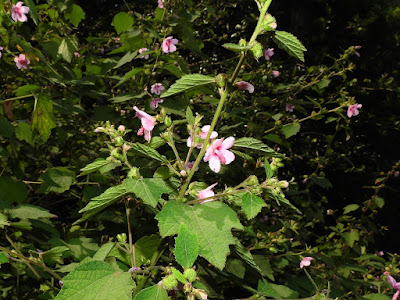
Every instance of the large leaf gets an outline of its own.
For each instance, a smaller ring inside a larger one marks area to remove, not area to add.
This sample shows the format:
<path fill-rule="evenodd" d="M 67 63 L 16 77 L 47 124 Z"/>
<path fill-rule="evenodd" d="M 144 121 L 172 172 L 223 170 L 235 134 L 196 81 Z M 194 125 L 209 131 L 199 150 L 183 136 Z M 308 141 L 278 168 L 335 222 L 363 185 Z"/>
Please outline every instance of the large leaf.
<path fill-rule="evenodd" d="M 53 112 L 53 103 L 51 98 L 46 94 L 41 93 L 37 96 L 35 96 L 36 100 L 36 104 L 35 108 L 33 112 L 32 121 L 32 129 L 36 129 L 39 133 L 41 138 L 45 143 L 47 141 L 50 135 L 51 131 L 56 125 L 54 121 L 55 119 Z"/>
<path fill-rule="evenodd" d="M 126 189 L 125 184 L 120 184 L 122 185 L 115 186 L 108 188 L 105 192 L 98 196 L 91 199 L 91 201 L 84 208 L 79 211 L 79 213 L 86 212 L 95 211 L 97 212 L 112 204 L 120 198 L 126 194 Z"/>
<path fill-rule="evenodd" d="M 38 190 L 43 193 L 48 193 L 52 192 L 61 193 L 69 189 L 71 185 L 75 179 L 75 173 L 72 171 L 64 167 L 54 167 L 56 168 L 47 169 L 40 179 L 42 184 Z"/>
<path fill-rule="evenodd" d="M 28 193 L 26 184 L 23 182 L 14 180 L 10 177 L 2 176 L 0 178 L 0 203 L 3 202 L 9 202 L 10 204 L 15 202 L 19 203 L 23 202 L 26 198 Z"/>
<path fill-rule="evenodd" d="M 265 144 L 261 141 L 254 138 L 249 137 L 245 137 L 245 138 L 236 139 L 234 143 L 234 147 L 244 148 L 249 149 L 255 150 L 270 154 L 274 154 L 275 152 L 274 150 Z"/>
<path fill-rule="evenodd" d="M 135 151 L 147 157 L 152 158 L 158 161 L 163 162 L 168 162 L 168 160 L 158 152 L 154 149 L 146 145 L 138 143 L 126 143 L 131 147 L 130 149 Z"/>
<path fill-rule="evenodd" d="M 78 43 L 76 38 L 68 37 L 63 39 L 58 49 L 58 55 L 68 62 L 72 62 L 71 61 L 74 56 L 74 52 L 78 50 Z"/>
<path fill-rule="evenodd" d="M 269 283 L 264 279 L 258 281 L 258 285 L 257 288 L 258 292 L 265 296 L 274 298 L 275 299 L 282 299 L 282 298 L 278 293 L 271 285 L 270 283 Z"/>
<path fill-rule="evenodd" d="M 224 268 L 227 256 L 229 252 L 229 245 L 236 243 L 230 231 L 234 228 L 241 229 L 243 228 L 235 212 L 225 204 L 220 202 L 210 202 L 191 206 L 173 201 L 168 201 L 156 218 L 159 222 L 160 233 L 164 237 L 178 234 L 181 223 L 185 224 L 190 232 L 197 234 L 199 245 L 199 255 L 205 258 L 211 263 L 221 270 Z"/>
<path fill-rule="evenodd" d="M 274 40 L 279 47 L 284 50 L 290 55 L 304 62 L 304 53 L 302 52 L 307 51 L 307 50 L 299 40 L 293 34 L 283 31 L 275 31 L 275 35 L 273 37 Z"/>
<path fill-rule="evenodd" d="M 70 20 L 72 24 L 76 27 L 78 27 L 79 23 L 84 19 L 85 19 L 85 14 L 83 10 L 79 5 L 75 4 L 73 4 L 65 13 L 65 15 L 66 19 Z"/>
<path fill-rule="evenodd" d="M 209 84 L 215 82 L 215 78 L 213 77 L 206 76 L 201 74 L 189 74 L 191 75 L 186 75 L 184 76 L 178 80 L 164 93 L 162 95 L 163 98 L 177 94 L 185 91 L 194 87 L 201 86 L 207 84 Z"/>
<path fill-rule="evenodd" d="M 121 12 L 116 15 L 115 15 L 113 19 L 112 24 L 117 32 L 117 34 L 119 34 L 128 29 L 131 28 L 134 23 L 134 20 L 132 16 L 125 12 Z"/>
<path fill-rule="evenodd" d="M 105 262 L 94 260 L 79 266 L 73 270 L 70 274 L 63 278 L 63 287 L 62 289 L 55 299 L 58 300 L 132 300 L 132 291 L 135 285 L 130 273 L 126 272 L 122 273 L 113 271 L 115 269 Z"/>
<path fill-rule="evenodd" d="M 89 164 L 80 170 L 82 172 L 80 175 L 80 176 L 88 174 L 95 171 L 103 168 L 112 163 L 114 163 L 114 161 L 102 158 L 100 158 Z"/>
<path fill-rule="evenodd" d="M 125 188 L 127 193 L 133 193 L 139 198 L 143 200 L 145 204 L 147 204 L 153 207 L 156 207 L 163 193 L 168 193 L 169 191 L 165 183 L 162 179 L 158 178 L 149 178 L 137 179 L 129 178 L 124 181 Z"/>
<path fill-rule="evenodd" d="M 28 219 L 50 218 L 52 218 L 57 217 L 53 214 L 49 213 L 49 211 L 41 207 L 33 205 L 27 204 L 21 204 L 14 208 L 8 210 L 11 218 Z"/>
<path fill-rule="evenodd" d="M 151 260 L 154 254 L 157 250 L 161 241 L 159 236 L 154 234 L 154 235 L 149 236 L 145 236 L 141 238 L 135 243 L 135 247 L 136 265 L 140 265 L 147 262 L 149 260 Z"/>
<path fill-rule="evenodd" d="M 198 254 L 198 238 L 196 234 L 190 232 L 184 224 L 181 224 L 179 229 L 178 236 L 175 240 L 175 250 L 174 252 L 176 260 L 180 265 L 186 269 L 191 268 L 197 258 Z"/>
<path fill-rule="evenodd" d="M 301 125 L 298 123 L 291 123 L 283 126 L 281 130 L 283 134 L 284 134 L 286 139 L 287 139 L 295 135 L 300 131 Z"/>
<path fill-rule="evenodd" d="M 257 196 L 250 193 L 247 193 L 242 196 L 242 209 L 245 213 L 248 219 L 252 219 L 253 218 L 261 211 L 262 207 L 265 207 L 266 205 L 264 201 L 264 200 Z"/>
<path fill-rule="evenodd" d="M 135 296 L 134 300 L 168 300 L 170 299 L 165 289 L 162 284 L 156 284 L 141 291 Z"/>

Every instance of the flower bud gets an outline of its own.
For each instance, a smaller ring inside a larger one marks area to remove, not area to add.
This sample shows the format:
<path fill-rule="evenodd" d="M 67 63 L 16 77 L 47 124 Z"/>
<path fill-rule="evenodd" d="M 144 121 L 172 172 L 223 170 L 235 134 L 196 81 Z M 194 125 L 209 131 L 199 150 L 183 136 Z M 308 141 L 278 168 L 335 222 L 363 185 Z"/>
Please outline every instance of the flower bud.
<path fill-rule="evenodd" d="M 129 145 L 125 144 L 123 145 L 123 149 L 122 147 L 124 153 L 127 153 L 131 147 Z"/>
<path fill-rule="evenodd" d="M 165 108 L 162 108 L 160 112 L 160 115 L 163 120 L 165 118 L 167 114 Z"/>
<path fill-rule="evenodd" d="M 169 135 L 170 137 L 169 132 L 165 132 L 161 134 L 161 136 L 164 140 L 168 141 L 169 139 Z"/>
<path fill-rule="evenodd" d="M 288 188 L 289 184 L 288 182 L 284 180 L 285 181 L 279 181 L 277 185 L 278 187 L 283 188 Z"/>
<path fill-rule="evenodd" d="M 183 274 L 188 281 L 192 282 L 196 280 L 197 274 L 195 270 L 191 268 L 184 270 L 184 274 Z"/>
<path fill-rule="evenodd" d="M 198 289 L 194 289 L 194 292 L 197 298 L 201 300 L 205 300 L 208 299 L 208 295 L 207 294 L 204 290 Z"/>
<path fill-rule="evenodd" d="M 120 125 L 118 128 L 119 133 L 120 132 L 124 132 L 125 130 L 125 126 L 124 125 Z"/>
<path fill-rule="evenodd" d="M 168 116 L 167 115 L 164 119 L 164 124 L 168 127 L 170 127 L 172 125 L 172 121 L 170 117 Z"/>
<path fill-rule="evenodd" d="M 175 277 L 174 275 L 169 275 L 163 279 L 162 282 L 166 289 L 170 290 L 175 288 L 178 284 L 178 282 Z"/>
<path fill-rule="evenodd" d="M 120 234 L 117 235 L 117 240 L 120 242 L 126 242 L 127 238 L 127 235 L 124 233 Z"/>
<path fill-rule="evenodd" d="M 253 55 L 253 57 L 257 60 L 263 56 L 263 51 L 262 46 L 259 42 L 255 42 L 255 43 L 253 47 L 252 49 L 251 47 L 251 51 Z"/>
<path fill-rule="evenodd" d="M 250 186 L 254 186 L 259 184 L 258 178 L 254 175 L 250 175 L 252 176 L 248 177 L 247 182 L 248 185 Z"/>
<path fill-rule="evenodd" d="M 262 27 L 264 31 L 272 31 L 276 29 L 277 27 L 276 19 L 271 15 L 270 14 L 266 14 L 262 24 Z"/>
<path fill-rule="evenodd" d="M 115 138 L 115 145 L 118 147 L 122 146 L 124 141 L 122 137 L 118 136 Z"/>
<path fill-rule="evenodd" d="M 127 178 L 133 178 L 138 179 L 140 176 L 139 169 L 135 167 L 133 167 L 128 173 Z"/>
<path fill-rule="evenodd" d="M 216 77 L 216 81 L 219 87 L 223 88 L 225 85 L 225 75 L 223 74 L 218 74 Z"/>
<path fill-rule="evenodd" d="M 243 47 L 247 45 L 247 43 L 245 39 L 240 39 L 239 44 L 239 46 Z"/>

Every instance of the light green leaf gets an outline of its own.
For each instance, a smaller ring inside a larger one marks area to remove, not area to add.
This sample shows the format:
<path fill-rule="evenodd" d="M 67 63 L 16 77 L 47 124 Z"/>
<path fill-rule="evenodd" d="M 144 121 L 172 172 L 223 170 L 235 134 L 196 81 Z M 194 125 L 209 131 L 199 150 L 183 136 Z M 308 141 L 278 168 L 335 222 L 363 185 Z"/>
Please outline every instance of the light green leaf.
<path fill-rule="evenodd" d="M 270 285 L 282 298 L 287 299 L 297 299 L 299 298 L 299 294 L 295 291 L 283 285 L 279 285 L 271 283 L 270 284 Z"/>
<path fill-rule="evenodd" d="M 73 4 L 65 13 L 65 18 L 71 21 L 72 24 L 76 27 L 78 27 L 79 23 L 84 19 L 85 19 L 85 14 L 83 10 L 79 5 Z"/>
<path fill-rule="evenodd" d="M 111 187 L 106 190 L 105 192 L 98 196 L 91 199 L 91 201 L 84 208 L 79 211 L 79 213 L 85 212 L 96 211 L 96 213 L 99 211 L 112 204 L 127 193 L 125 184 L 123 182 L 123 184 L 116 186 Z"/>
<path fill-rule="evenodd" d="M 42 184 L 39 189 L 39 192 L 46 193 L 54 192 L 58 193 L 62 193 L 70 188 L 71 184 L 75 181 L 75 173 L 72 171 L 64 167 L 54 167 L 56 168 L 47 169 L 43 175 L 41 176 L 40 180 Z"/>
<path fill-rule="evenodd" d="M 61 57 L 66 61 L 70 63 L 72 59 L 74 56 L 74 52 L 78 50 L 78 46 L 77 39 L 72 37 L 67 37 L 62 40 L 57 52 L 60 57 Z"/>
<path fill-rule="evenodd" d="M 114 69 L 116 69 L 127 63 L 131 61 L 136 57 L 137 53 L 136 51 L 134 52 L 129 52 L 124 55 L 113 68 Z"/>
<path fill-rule="evenodd" d="M 275 31 L 275 36 L 274 34 L 273 39 L 280 48 L 284 50 L 290 55 L 304 62 L 304 53 L 302 52 L 307 51 L 307 50 L 299 40 L 293 34 L 283 31 Z"/>
<path fill-rule="evenodd" d="M 176 260 L 183 268 L 187 269 L 192 267 L 198 255 L 199 247 L 198 242 L 198 238 L 196 234 L 190 232 L 182 222 L 179 229 L 178 236 L 175 240 L 175 250 L 174 252 Z"/>
<path fill-rule="evenodd" d="M 274 173 L 272 169 L 271 168 L 270 164 L 268 160 L 268 157 L 265 157 L 264 163 L 266 175 L 266 179 L 270 179 L 273 175 Z"/>
<path fill-rule="evenodd" d="M 63 287 L 55 299 L 58 300 L 132 300 L 132 291 L 135 285 L 130 273 L 126 272 L 123 273 L 115 272 L 113 267 L 106 263 L 101 261 L 91 261 L 77 267 L 69 274 L 63 278 Z"/>
<path fill-rule="evenodd" d="M 4 229 L 4 226 L 9 226 L 10 224 L 10 223 L 7 218 L 4 214 L 0 213 L 0 228 Z"/>
<path fill-rule="evenodd" d="M 359 205 L 355 204 L 350 204 L 343 208 L 344 211 L 343 214 L 348 214 L 350 212 L 357 210 L 359 207 Z"/>
<path fill-rule="evenodd" d="M 55 119 L 53 112 L 53 102 L 51 98 L 46 94 L 42 93 L 35 97 L 36 101 L 36 105 L 32 117 L 32 129 L 36 129 L 39 133 L 42 141 L 46 142 L 50 135 L 51 131 L 56 125 L 54 121 Z"/>
<path fill-rule="evenodd" d="M 41 255 L 45 263 L 52 266 L 56 264 L 56 263 L 63 264 L 62 256 L 64 252 L 69 250 L 69 248 L 65 246 L 58 246 L 42 253 Z"/>
<path fill-rule="evenodd" d="M 353 247 L 355 242 L 355 241 L 359 241 L 359 233 L 357 229 L 354 229 L 349 232 L 347 232 L 343 233 L 343 237 L 346 243 L 349 247 Z"/>
<path fill-rule="evenodd" d="M 302 126 L 298 123 L 291 123 L 283 126 L 281 130 L 285 137 L 287 139 L 297 134 L 299 131 L 301 127 Z"/>
<path fill-rule="evenodd" d="M 274 150 L 265 144 L 261 141 L 254 138 L 249 137 L 245 137 L 245 138 L 236 139 L 234 143 L 234 147 L 244 148 L 249 149 L 255 150 L 270 154 L 274 154 L 275 152 Z"/>
<path fill-rule="evenodd" d="M 101 246 L 101 247 L 96 253 L 93 257 L 93 260 L 97 260 L 104 261 L 115 245 L 115 243 L 108 243 Z"/>
<path fill-rule="evenodd" d="M 0 265 L 4 263 L 8 263 L 8 259 L 6 255 L 4 253 L 0 253 Z"/>
<path fill-rule="evenodd" d="M 9 214 L 11 218 L 28 219 L 50 218 L 52 218 L 57 217 L 53 214 L 52 214 L 47 210 L 38 206 L 27 204 L 21 204 L 13 208 L 8 210 Z"/>
<path fill-rule="evenodd" d="M 384 199 L 380 197 L 376 197 L 375 199 L 374 197 L 374 202 L 376 206 L 377 204 L 377 207 L 381 208 L 385 205 L 385 201 Z"/>
<path fill-rule="evenodd" d="M 0 178 L 0 202 L 6 202 L 10 203 L 10 204 L 15 202 L 19 203 L 23 202 L 26 198 L 28 193 L 26 184 L 23 182 L 14 180 L 10 177 L 2 176 Z"/>
<path fill-rule="evenodd" d="M 82 172 L 79 176 L 85 175 L 100 169 L 101 168 L 113 162 L 112 160 L 108 160 L 103 158 L 99 158 L 94 161 L 94 162 L 89 164 L 80 170 Z"/>
<path fill-rule="evenodd" d="M 147 178 L 139 179 L 129 178 L 124 181 L 125 188 L 127 193 L 134 193 L 138 198 L 142 199 L 144 203 L 149 205 L 153 207 L 156 207 L 163 193 L 168 193 L 169 191 L 165 183 L 162 179 L 158 178 Z"/>
<path fill-rule="evenodd" d="M 132 16 L 125 12 L 121 12 L 116 15 L 115 15 L 111 24 L 115 29 L 117 32 L 117 34 L 119 34 L 125 31 L 133 26 L 134 22 L 134 20 Z"/>
<path fill-rule="evenodd" d="M 15 133 L 17 138 L 21 141 L 25 141 L 31 145 L 33 146 L 34 145 L 34 141 L 32 129 L 30 125 L 26 123 L 22 122 L 18 122 L 17 127 L 15 127 Z"/>
<path fill-rule="evenodd" d="M 185 75 L 174 83 L 166 92 L 162 94 L 163 98 L 171 96 L 185 91 L 194 87 L 196 87 L 215 82 L 215 78 L 213 77 L 206 76 L 201 74 L 191 74 L 189 75 Z"/>
<path fill-rule="evenodd" d="M 195 118 L 192 111 L 189 106 L 188 106 L 186 110 L 186 118 L 188 122 L 190 125 L 194 125 L 195 122 Z"/>
<path fill-rule="evenodd" d="M 258 281 L 258 285 L 257 288 L 258 292 L 265 296 L 274 298 L 275 299 L 283 299 L 271 285 L 272 284 L 268 283 L 265 279 L 261 279 Z"/>
<path fill-rule="evenodd" d="M 143 68 L 133 68 L 132 70 L 124 74 L 120 80 L 114 87 L 114 88 L 117 87 L 130 79 L 135 75 L 143 70 Z"/>
<path fill-rule="evenodd" d="M 126 143 L 131 147 L 130 150 L 133 150 L 147 157 L 152 158 L 158 161 L 163 162 L 168 162 L 168 160 L 158 152 L 154 149 L 146 145 L 138 143 Z"/>
<path fill-rule="evenodd" d="M 169 300 L 168 294 L 162 284 L 156 284 L 141 291 L 135 296 L 134 300 Z"/>
<path fill-rule="evenodd" d="M 99 168 L 100 173 L 103 174 L 104 174 L 122 165 L 121 161 L 117 160 L 111 160 L 109 163 Z"/>
<path fill-rule="evenodd" d="M 154 254 L 157 250 L 161 241 L 159 237 L 159 236 L 154 234 L 154 235 L 149 236 L 145 236 L 139 239 L 135 244 L 135 249 L 136 261 L 137 265 L 140 265 L 147 262 L 147 261 L 151 260 Z"/>
<path fill-rule="evenodd" d="M 36 85 L 25 85 L 18 87 L 14 92 L 17 97 L 22 96 L 24 96 L 30 94 L 39 90 L 40 90 L 40 86 Z"/>
<path fill-rule="evenodd" d="M 175 268 L 173 268 L 171 269 L 173 274 L 177 280 L 181 282 L 182 284 L 186 284 L 187 283 L 187 279 L 185 277 L 180 271 Z"/>
<path fill-rule="evenodd" d="M 249 50 L 253 48 L 254 46 L 254 44 L 252 45 L 241 46 L 237 44 L 230 43 L 226 43 L 222 45 L 225 48 L 234 52 L 240 52 Z"/>
<path fill-rule="evenodd" d="M 363 296 L 362 300 L 390 300 L 393 299 L 388 296 L 383 294 L 374 293 L 376 294 L 368 294 Z"/>
<path fill-rule="evenodd" d="M 185 224 L 189 231 L 198 235 L 199 251 L 199 255 L 205 258 L 211 263 L 221 270 L 224 268 L 226 259 L 229 252 L 229 245 L 236 243 L 231 232 L 232 228 L 242 229 L 243 228 L 235 212 L 225 204 L 220 202 L 210 202 L 191 206 L 173 201 L 169 201 L 163 208 L 161 212 L 155 217 L 159 222 L 160 233 L 162 237 L 178 234 L 181 223 Z"/>
<path fill-rule="evenodd" d="M 247 193 L 242 196 L 242 209 L 245 213 L 246 215 L 249 220 L 253 218 L 261 211 L 262 207 L 265 207 L 266 205 L 264 201 L 264 200 L 257 196 L 250 193 Z"/>

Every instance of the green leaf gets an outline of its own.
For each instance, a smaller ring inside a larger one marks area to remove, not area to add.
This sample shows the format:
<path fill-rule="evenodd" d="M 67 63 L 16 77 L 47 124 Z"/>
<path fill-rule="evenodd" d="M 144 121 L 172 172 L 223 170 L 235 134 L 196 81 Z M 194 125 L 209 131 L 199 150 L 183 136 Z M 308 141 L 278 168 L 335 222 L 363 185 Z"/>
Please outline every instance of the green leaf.
<path fill-rule="evenodd" d="M 159 236 L 154 234 L 154 235 L 149 236 L 145 236 L 139 239 L 135 244 L 135 251 L 136 261 L 137 265 L 140 265 L 144 263 L 147 263 L 148 260 L 151 260 L 154 254 L 157 250 L 159 246 L 161 241 L 159 237 Z"/>
<path fill-rule="evenodd" d="M 30 94 L 39 90 L 40 90 L 40 86 L 36 85 L 25 85 L 17 88 L 14 92 L 17 97 L 22 96 L 24 96 Z"/>
<path fill-rule="evenodd" d="M 84 208 L 79 211 L 79 213 L 94 211 L 98 212 L 99 211 L 112 204 L 127 193 L 125 184 L 124 183 L 119 185 L 108 188 L 105 192 L 98 196 L 91 199 L 91 201 Z"/>
<path fill-rule="evenodd" d="M 385 205 L 385 201 L 384 199 L 380 197 L 376 197 L 375 199 L 374 197 L 374 202 L 377 207 L 381 208 Z"/>
<path fill-rule="evenodd" d="M 195 122 L 195 118 L 192 111 L 189 106 L 188 106 L 186 110 L 186 118 L 188 122 L 190 125 L 194 125 Z"/>
<path fill-rule="evenodd" d="M 65 246 L 58 246 L 42 253 L 41 252 L 41 256 L 46 264 L 53 266 L 54 265 L 57 263 L 59 264 L 63 264 L 62 256 L 64 252 L 69 250 L 69 248 Z"/>
<path fill-rule="evenodd" d="M 205 258 L 211 263 L 221 270 L 224 268 L 226 259 L 229 252 L 229 245 L 236 243 L 231 232 L 232 228 L 242 229 L 243 228 L 235 212 L 230 207 L 223 203 L 219 202 L 210 202 L 191 206 L 173 201 L 169 201 L 164 206 L 161 212 L 157 214 L 156 218 L 159 222 L 160 233 L 162 237 L 178 234 L 181 223 L 185 224 L 189 231 L 198 235 L 199 251 L 199 255 Z"/>
<path fill-rule="evenodd" d="M 299 131 L 301 127 L 302 126 L 298 123 L 291 123 L 283 126 L 281 130 L 285 137 L 287 139 L 297 134 Z"/>
<path fill-rule="evenodd" d="M 175 250 L 174 252 L 176 260 L 183 268 L 187 269 L 192 267 L 194 263 L 197 258 L 199 249 L 198 238 L 196 234 L 189 231 L 186 226 L 182 223 L 179 229 L 178 236 L 175 240 Z"/>
<path fill-rule="evenodd" d="M 7 202 L 11 204 L 15 202 L 19 203 L 23 202 L 26 198 L 28 193 L 26 184 L 23 182 L 14 180 L 10 177 L 2 176 L 0 178 L 0 202 Z"/>
<path fill-rule="evenodd" d="M 261 141 L 254 138 L 248 137 L 244 138 L 236 139 L 234 143 L 234 147 L 246 148 L 247 149 L 255 150 L 270 154 L 274 154 L 275 152 L 274 150 L 265 144 Z"/>
<path fill-rule="evenodd" d="M 275 299 L 282 299 L 282 298 L 277 292 L 271 285 L 272 284 L 268 283 L 265 279 L 260 279 L 258 282 L 257 291 L 263 295 L 269 297 L 271 297 Z"/>
<path fill-rule="evenodd" d="M 85 19 L 85 14 L 83 10 L 79 5 L 73 4 L 65 13 L 65 18 L 71 21 L 72 24 L 76 27 L 78 27 L 79 23 L 84 19 Z"/>
<path fill-rule="evenodd" d="M 54 192 L 58 193 L 62 193 L 70 188 L 75 179 L 75 173 L 72 171 L 64 167 L 54 167 L 56 168 L 47 169 L 43 175 L 41 176 L 40 180 L 42 184 L 39 189 L 39 192 L 46 193 Z"/>
<path fill-rule="evenodd" d="M 283 285 L 279 285 L 271 283 L 270 284 L 270 285 L 282 298 L 287 299 L 297 299 L 299 298 L 299 294 L 295 291 Z"/>
<path fill-rule="evenodd" d="M 261 211 L 262 207 L 265 207 L 266 205 L 264 201 L 264 200 L 257 196 L 250 193 L 247 193 L 242 196 L 242 209 L 245 213 L 246 215 L 249 220 L 253 218 Z"/>
<path fill-rule="evenodd" d="M 8 210 L 9 214 L 11 218 L 28 219 L 50 218 L 52 218 L 57 217 L 53 214 L 52 214 L 47 210 L 38 206 L 27 204 L 21 204 L 13 208 Z"/>
<path fill-rule="evenodd" d="M 142 199 L 144 203 L 149 205 L 153 207 L 156 207 L 163 193 L 168 193 L 169 191 L 165 183 L 162 179 L 158 178 L 147 178 L 139 179 L 129 178 L 124 181 L 125 188 L 127 193 L 134 193 L 138 198 Z"/>
<path fill-rule="evenodd" d="M 137 53 L 136 51 L 134 52 L 129 52 L 124 55 L 113 68 L 114 69 L 116 69 L 127 63 L 131 61 L 136 57 Z"/>
<path fill-rule="evenodd" d="M 113 162 L 112 160 L 108 160 L 103 158 L 99 158 L 94 161 L 94 162 L 89 164 L 80 170 L 82 172 L 79 176 L 85 175 L 91 173 L 104 167 Z"/>
<path fill-rule="evenodd" d="M 31 145 L 32 146 L 34 145 L 34 141 L 32 129 L 30 125 L 26 123 L 22 122 L 18 122 L 17 126 L 15 128 L 15 133 L 17 138 L 21 141 L 25 141 Z"/>
<path fill-rule="evenodd" d="M 31 0 L 24 0 L 25 4 L 29 7 L 29 12 L 31 17 L 35 24 L 36 25 L 38 25 L 39 21 L 39 16 L 35 5 L 33 1 Z"/>
<path fill-rule="evenodd" d="M 62 40 L 57 52 L 59 56 L 63 58 L 66 61 L 70 63 L 71 62 L 73 57 L 74 57 L 74 52 L 78 50 L 78 43 L 76 38 L 72 37 L 67 37 Z"/>
<path fill-rule="evenodd" d="M 154 149 L 146 145 L 138 143 L 126 143 L 131 147 L 130 150 L 133 150 L 147 157 L 152 158 L 160 162 L 168 162 L 168 160 L 158 152 Z"/>
<path fill-rule="evenodd" d="M 240 52 L 249 50 L 253 48 L 254 46 L 254 44 L 252 45 L 241 46 L 237 44 L 230 43 L 226 43 L 222 45 L 225 48 L 234 52 Z"/>
<path fill-rule="evenodd" d="M 175 268 L 173 268 L 171 269 L 173 274 L 177 280 L 181 282 L 182 284 L 186 284 L 187 283 L 187 279 L 185 277 L 180 271 Z"/>
<path fill-rule="evenodd" d="M 304 62 L 304 53 L 302 52 L 307 51 L 307 50 L 299 40 L 293 34 L 283 31 L 275 31 L 275 36 L 274 34 L 273 39 L 278 46 L 282 49 L 284 50 L 290 55 Z"/>
<path fill-rule="evenodd" d="M 14 133 L 14 129 L 15 130 L 11 123 L 3 117 L 1 115 L 0 118 L 0 136 L 3 136 L 4 138 L 8 138 L 8 139 L 12 137 Z"/>
<path fill-rule="evenodd" d="M 115 29 L 117 32 L 117 34 L 119 34 L 125 31 L 133 26 L 134 22 L 134 20 L 132 16 L 125 12 L 121 12 L 116 15 L 115 15 L 111 24 Z"/>
<path fill-rule="evenodd" d="M 162 284 L 157 284 L 142 290 L 135 296 L 134 300 L 169 300 L 168 294 Z"/>
<path fill-rule="evenodd" d="M 63 286 L 60 292 L 55 299 L 58 300 L 132 300 L 132 291 L 135 285 L 130 273 L 126 272 L 123 273 L 115 272 L 113 267 L 106 263 L 101 261 L 91 261 L 77 267 L 69 274 L 63 278 Z"/>
<path fill-rule="evenodd" d="M 129 80 L 135 75 L 143 70 L 143 68 L 133 68 L 132 70 L 124 74 L 120 80 L 114 87 L 114 88 L 117 87 L 125 82 Z"/>
<path fill-rule="evenodd" d="M 0 213 L 0 228 L 3 229 L 4 229 L 4 226 L 9 226 L 10 224 L 10 223 L 7 218 L 4 214 Z M 1 256 L 1 252 L 0 254 Z"/>
<path fill-rule="evenodd" d="M 359 207 L 359 205 L 355 204 L 350 204 L 343 208 L 344 211 L 343 214 L 348 214 L 349 212 L 357 210 Z"/>
<path fill-rule="evenodd" d="M 104 261 L 115 245 L 115 243 L 108 243 L 101 246 L 101 247 L 96 253 L 93 257 L 93 260 L 97 260 Z"/>
<path fill-rule="evenodd" d="M 328 189 L 333 187 L 331 183 L 328 179 L 324 177 L 314 175 L 310 177 L 311 181 L 316 184 L 323 188 Z"/>
<path fill-rule="evenodd" d="M 270 164 L 268 160 L 268 157 L 265 157 L 264 163 L 266 175 L 266 179 L 270 179 L 273 175 L 274 173 L 272 169 L 271 168 Z"/>
<path fill-rule="evenodd" d="M 132 93 L 128 93 L 114 97 L 113 97 L 108 100 L 114 103 L 120 103 L 128 101 L 134 99 L 139 99 L 148 94 L 146 93 L 148 92 L 143 92 L 140 94 Z"/>
<path fill-rule="evenodd" d="M 372 294 L 364 295 L 362 299 L 363 300 L 389 300 L 393 299 L 388 296 L 383 294 L 374 293 L 376 294 Z"/>
<path fill-rule="evenodd" d="M 354 229 L 349 232 L 347 232 L 343 233 L 343 237 L 346 243 L 349 247 L 353 247 L 355 242 L 355 241 L 359 241 L 359 234 L 358 230 Z"/>
<path fill-rule="evenodd" d="M 35 96 L 36 102 L 35 108 L 33 112 L 32 119 L 32 129 L 36 129 L 38 131 L 43 142 L 47 141 L 50 135 L 51 131 L 56 125 L 54 121 L 55 119 L 53 112 L 53 103 L 51 98 L 46 94 L 41 93 L 37 96 Z"/>
<path fill-rule="evenodd" d="M 162 94 L 163 98 L 171 96 L 185 91 L 194 87 L 196 87 L 215 82 L 215 78 L 213 77 L 206 76 L 201 74 L 191 74 L 189 75 L 185 75 L 174 83 L 166 92 Z"/>
<path fill-rule="evenodd" d="M 0 253 L 0 267 L 1 265 L 1 264 L 6 263 L 8 263 L 8 259 L 6 255 L 4 253 Z"/>

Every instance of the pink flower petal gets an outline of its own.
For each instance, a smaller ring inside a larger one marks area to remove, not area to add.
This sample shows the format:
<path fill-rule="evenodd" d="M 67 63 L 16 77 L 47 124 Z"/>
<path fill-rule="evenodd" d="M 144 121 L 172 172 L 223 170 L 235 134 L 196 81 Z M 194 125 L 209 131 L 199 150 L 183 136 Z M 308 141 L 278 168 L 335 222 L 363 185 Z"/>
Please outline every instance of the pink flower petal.
<path fill-rule="evenodd" d="M 216 155 L 212 155 L 209 160 L 209 166 L 211 170 L 217 173 L 220 171 L 221 167 L 221 163 L 219 157 Z"/>

